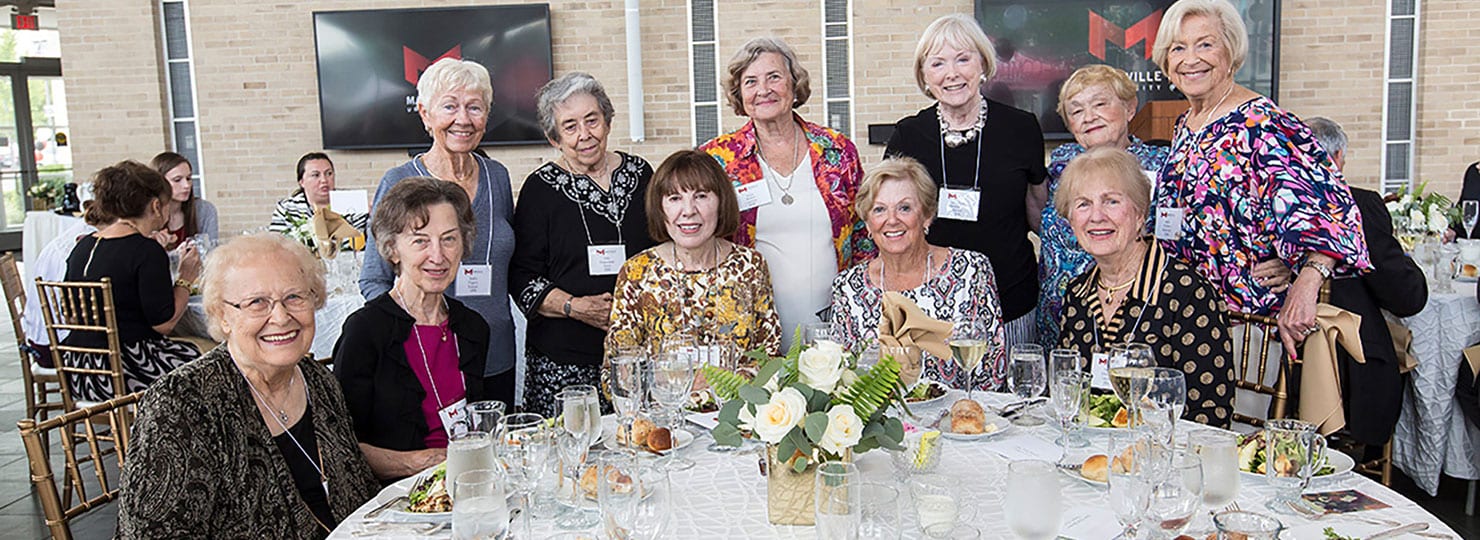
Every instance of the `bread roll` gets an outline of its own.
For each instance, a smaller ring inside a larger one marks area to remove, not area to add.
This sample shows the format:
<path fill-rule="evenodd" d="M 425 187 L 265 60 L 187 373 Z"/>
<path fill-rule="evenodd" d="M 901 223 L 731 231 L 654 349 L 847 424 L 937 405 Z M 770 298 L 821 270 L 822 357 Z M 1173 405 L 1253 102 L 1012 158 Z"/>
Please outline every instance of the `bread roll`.
<path fill-rule="evenodd" d="M 665 427 L 657 427 L 649 432 L 646 442 L 647 448 L 656 451 L 665 451 L 671 449 L 673 445 L 671 431 Z"/>
<path fill-rule="evenodd" d="M 581 490 L 587 497 L 596 498 L 598 488 L 597 466 L 588 466 L 583 472 L 579 480 L 579 485 Z"/>
<path fill-rule="evenodd" d="M 970 399 L 962 399 L 953 404 L 950 410 L 951 422 L 951 432 L 968 435 L 981 434 L 986 431 L 985 420 L 985 412 L 980 404 Z"/>
<path fill-rule="evenodd" d="M 1080 473 L 1084 478 L 1100 482 L 1108 482 L 1108 461 L 1107 456 L 1098 454 L 1090 457 L 1084 461 Z"/>
<path fill-rule="evenodd" d="M 651 432 L 657 427 L 650 419 L 638 417 L 633 423 L 631 430 L 631 437 L 627 444 L 633 446 L 640 446 L 645 445 Z"/>

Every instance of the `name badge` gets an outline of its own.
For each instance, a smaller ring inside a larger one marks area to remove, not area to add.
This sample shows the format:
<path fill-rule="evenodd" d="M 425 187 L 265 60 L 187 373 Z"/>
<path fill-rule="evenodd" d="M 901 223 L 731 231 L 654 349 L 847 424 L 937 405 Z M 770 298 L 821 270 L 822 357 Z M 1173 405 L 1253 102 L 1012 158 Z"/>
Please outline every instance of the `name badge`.
<path fill-rule="evenodd" d="M 736 194 L 739 210 L 744 211 L 771 203 L 772 198 L 768 183 L 764 179 L 760 179 L 744 184 L 736 186 Z"/>
<path fill-rule="evenodd" d="M 464 409 L 466 404 L 466 398 L 458 400 L 452 404 L 438 411 L 438 414 L 445 432 L 450 439 L 466 432 L 469 428 L 468 418 Z"/>
<path fill-rule="evenodd" d="M 1113 390 L 1110 381 L 1108 373 L 1108 362 L 1109 354 L 1102 352 L 1096 352 L 1091 354 L 1091 384 L 1092 388 L 1108 390 Z"/>
<path fill-rule="evenodd" d="M 1156 212 L 1154 230 L 1155 236 L 1160 240 L 1167 240 L 1174 241 L 1180 239 L 1183 225 L 1185 208 L 1177 207 L 1157 207 Z"/>
<path fill-rule="evenodd" d="M 609 245 L 587 246 L 588 264 L 588 273 L 592 276 L 616 275 L 626 260 L 624 245 L 618 244 L 611 244 Z"/>
<path fill-rule="evenodd" d="M 483 264 L 462 264 L 459 269 L 456 279 L 456 295 L 460 297 L 467 296 L 488 296 L 492 294 L 492 285 L 493 277 L 491 265 Z"/>
<path fill-rule="evenodd" d="M 980 204 L 980 192 L 973 189 L 954 189 L 942 187 L 940 191 L 937 217 L 942 218 L 973 222 L 977 221 Z"/>

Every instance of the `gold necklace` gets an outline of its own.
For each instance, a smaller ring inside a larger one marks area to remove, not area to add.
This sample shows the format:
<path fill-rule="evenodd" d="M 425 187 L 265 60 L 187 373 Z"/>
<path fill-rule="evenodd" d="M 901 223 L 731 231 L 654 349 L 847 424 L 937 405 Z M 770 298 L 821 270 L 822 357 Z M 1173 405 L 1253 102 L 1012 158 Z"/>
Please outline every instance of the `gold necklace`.
<path fill-rule="evenodd" d="M 1102 276 L 1096 278 L 1098 288 L 1112 293 L 1129 288 L 1134 282 L 1136 278 L 1133 276 L 1122 284 L 1111 286 L 1107 286 L 1104 281 Z"/>

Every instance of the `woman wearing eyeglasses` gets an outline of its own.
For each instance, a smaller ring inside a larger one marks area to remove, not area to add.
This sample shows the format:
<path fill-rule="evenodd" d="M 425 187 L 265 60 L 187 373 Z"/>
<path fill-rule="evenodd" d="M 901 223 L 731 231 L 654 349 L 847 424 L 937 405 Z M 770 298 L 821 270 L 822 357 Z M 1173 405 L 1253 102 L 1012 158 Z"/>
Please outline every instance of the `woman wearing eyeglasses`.
<path fill-rule="evenodd" d="M 464 404 L 484 399 L 483 375 L 490 330 L 483 318 L 447 293 L 466 248 L 474 239 L 475 220 L 468 197 L 459 185 L 427 177 L 413 177 L 398 182 L 376 205 L 371 224 L 376 249 L 397 275 L 391 290 L 372 299 L 346 320 L 334 352 L 335 374 L 340 382 L 361 448 L 375 476 L 387 480 L 405 477 L 443 461 L 449 436 L 458 429 L 461 411 Z"/>

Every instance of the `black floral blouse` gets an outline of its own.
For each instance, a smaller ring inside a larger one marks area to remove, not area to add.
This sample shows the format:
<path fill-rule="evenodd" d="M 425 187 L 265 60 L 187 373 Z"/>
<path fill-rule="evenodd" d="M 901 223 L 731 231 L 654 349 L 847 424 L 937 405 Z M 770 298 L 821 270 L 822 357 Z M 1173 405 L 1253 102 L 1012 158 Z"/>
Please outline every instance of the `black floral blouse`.
<path fill-rule="evenodd" d="M 1184 419 L 1221 427 L 1229 426 L 1235 387 L 1231 338 L 1221 296 L 1206 279 L 1197 274 L 1186 264 L 1170 257 L 1156 242 L 1150 242 L 1141 270 L 1122 305 L 1107 321 L 1095 290 L 1100 271 L 1094 267 L 1070 281 L 1066 291 L 1060 339 L 1061 347 L 1076 349 L 1087 359 L 1097 350 L 1108 350 L 1111 343 L 1140 342 L 1150 345 L 1161 367 L 1180 369 L 1186 376 L 1188 396 Z"/>
<path fill-rule="evenodd" d="M 117 538 L 324 538 L 334 523 L 321 525 L 299 494 L 287 462 L 270 435 L 245 382 L 224 344 L 157 381 L 141 399 L 132 444 L 122 473 Z M 334 518 L 341 520 L 376 494 L 379 488 L 357 444 L 352 424 L 336 381 L 326 369 L 308 358 L 298 363 L 310 396 L 313 426 L 329 490 L 328 500 Z"/>

